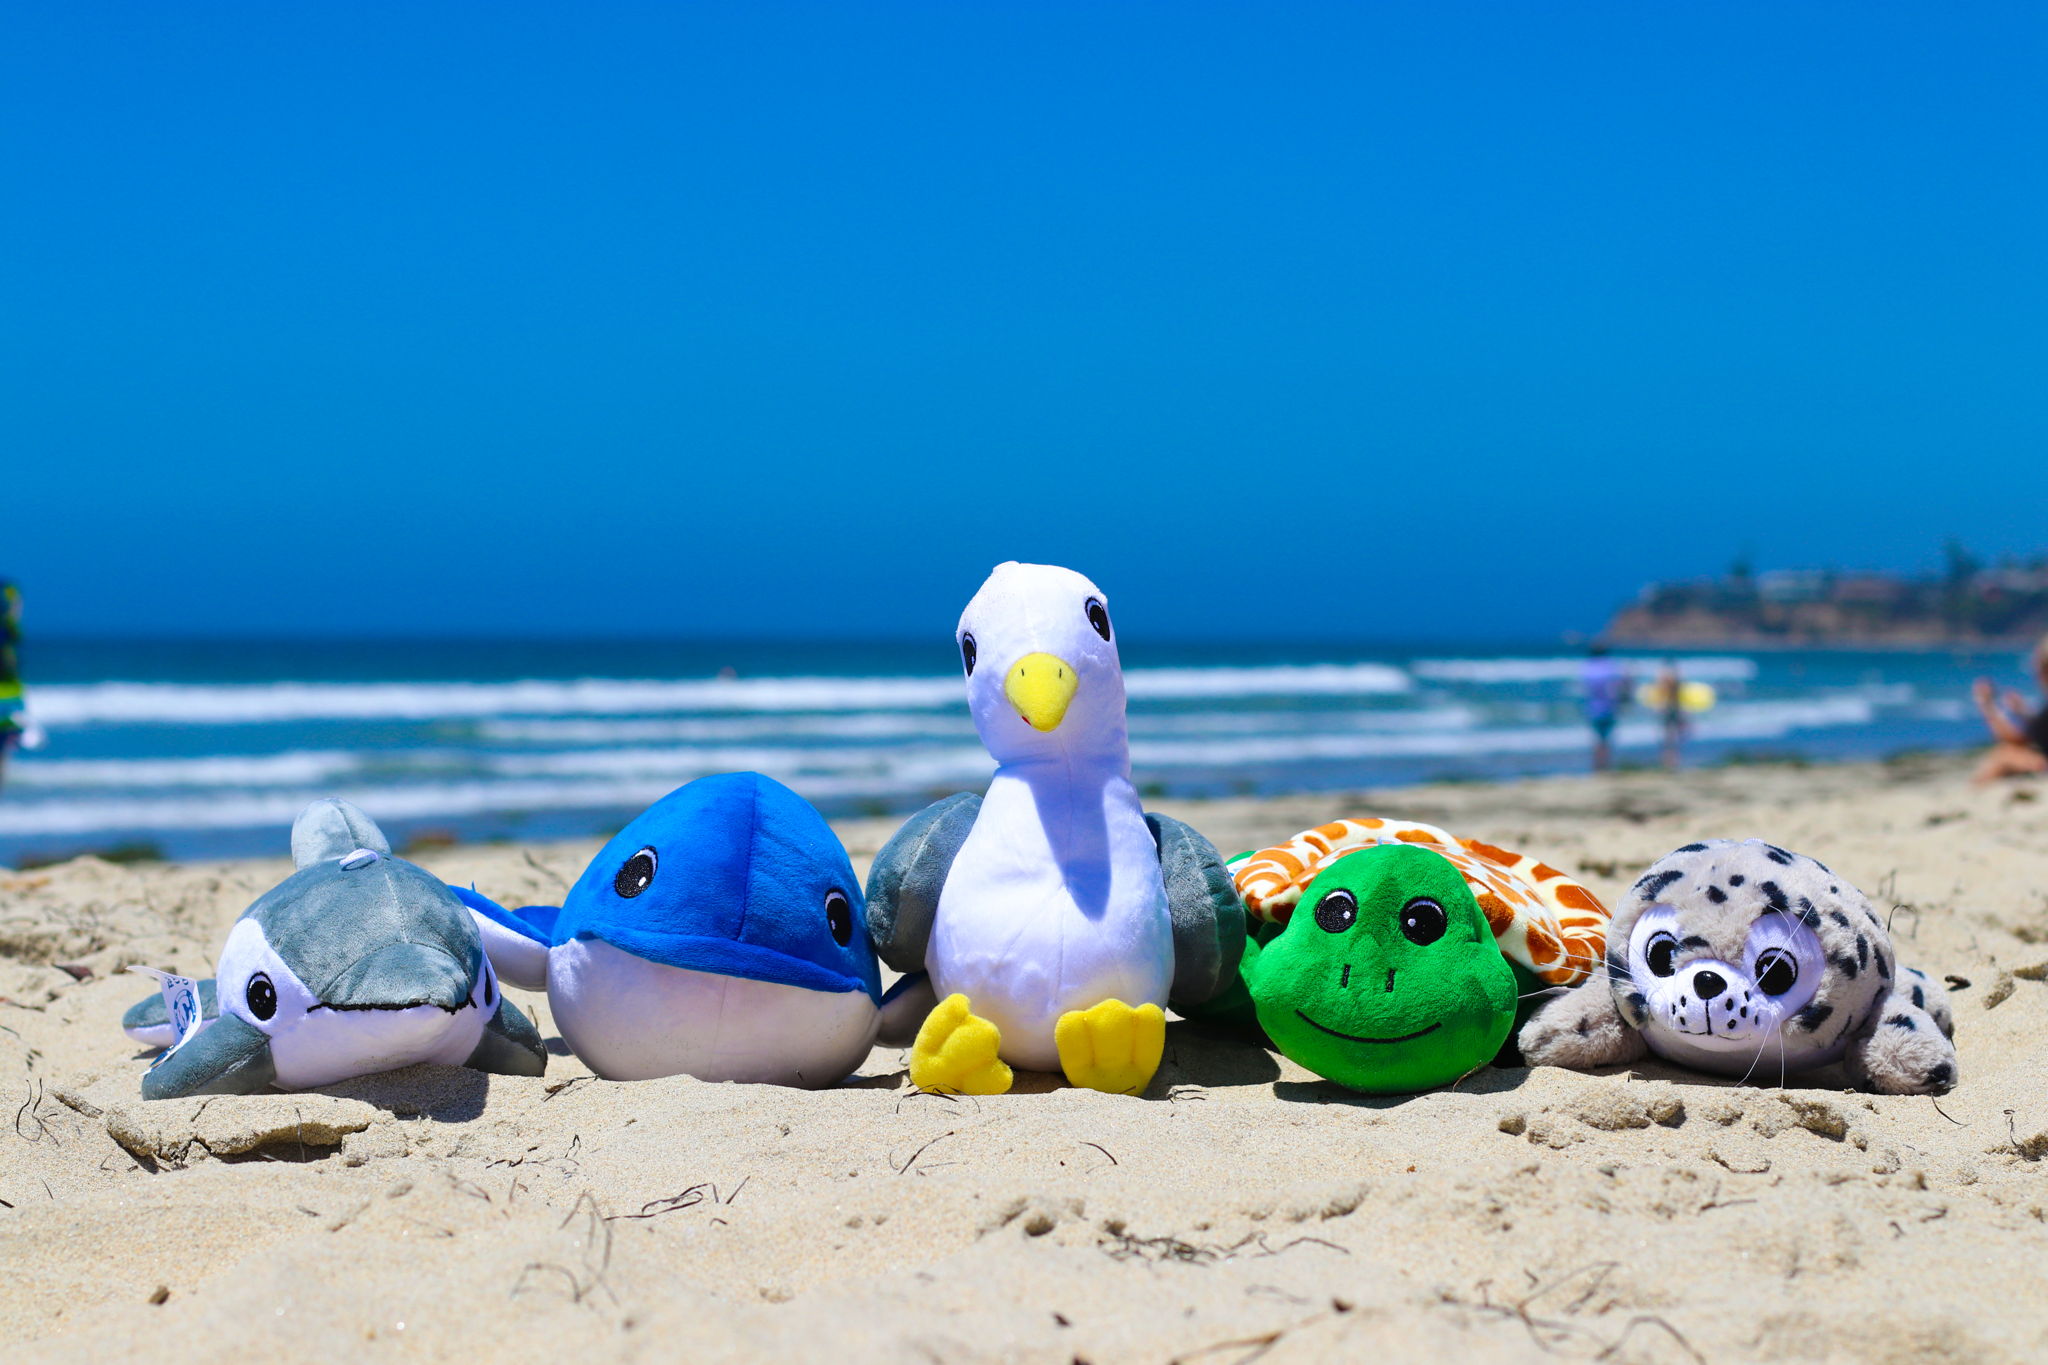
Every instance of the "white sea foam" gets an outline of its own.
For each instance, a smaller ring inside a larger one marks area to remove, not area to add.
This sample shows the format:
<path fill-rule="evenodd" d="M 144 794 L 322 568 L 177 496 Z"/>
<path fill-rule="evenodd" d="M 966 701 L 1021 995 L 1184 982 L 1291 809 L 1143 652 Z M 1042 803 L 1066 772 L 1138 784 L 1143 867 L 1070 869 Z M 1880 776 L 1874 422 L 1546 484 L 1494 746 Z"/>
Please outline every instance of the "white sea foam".
<path fill-rule="evenodd" d="M 322 720 L 475 720 L 510 717 L 655 715 L 706 712 L 857 712 L 965 709 L 961 679 L 950 677 L 800 677 L 676 680 L 593 679 L 494 683 L 365 683 L 185 684 L 119 682 L 49 685 L 35 689 L 32 700 L 35 716 L 47 727 L 136 723 L 226 725 Z M 1325 664 L 1255 668 L 1171 668 L 1130 670 L 1125 676 L 1129 696 L 1142 700 L 1392 695 L 1413 685 L 1403 670 L 1382 664 Z"/>
<path fill-rule="evenodd" d="M 1580 677 L 1587 663 L 1583 656 L 1558 657 L 1418 659 L 1409 666 L 1414 677 L 1430 682 L 1487 685 L 1519 685 L 1533 683 L 1572 683 Z M 1713 682 L 1746 682 L 1754 679 L 1759 671 L 1756 661 L 1747 657 L 1703 656 L 1682 658 L 1677 661 L 1682 678 Z M 1650 681 L 1661 666 L 1661 658 L 1627 658 L 1616 656 L 1615 661 L 1641 681 Z"/>

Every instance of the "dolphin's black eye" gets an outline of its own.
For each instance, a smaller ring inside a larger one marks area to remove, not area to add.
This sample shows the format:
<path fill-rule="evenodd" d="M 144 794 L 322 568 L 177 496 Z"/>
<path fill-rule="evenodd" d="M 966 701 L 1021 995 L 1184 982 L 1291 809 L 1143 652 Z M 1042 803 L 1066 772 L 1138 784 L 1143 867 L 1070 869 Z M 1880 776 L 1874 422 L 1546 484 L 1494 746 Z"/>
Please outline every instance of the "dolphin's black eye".
<path fill-rule="evenodd" d="M 615 874 L 614 883 L 615 892 L 622 898 L 633 898 L 643 893 L 655 877 L 658 867 L 658 857 L 653 847 L 643 847 L 626 860 Z"/>
<path fill-rule="evenodd" d="M 275 1014 L 277 1006 L 277 995 L 273 984 L 266 974 L 259 972 L 252 975 L 245 989 L 245 1001 L 248 1009 L 257 1019 L 267 1021 Z"/>
<path fill-rule="evenodd" d="M 1669 977 L 1674 974 L 1674 958 L 1679 946 L 1677 939 L 1669 933 L 1660 932 L 1652 936 L 1644 951 L 1645 961 L 1652 973 L 1660 978 Z"/>
<path fill-rule="evenodd" d="M 1404 905 L 1400 913 L 1399 926 L 1403 935 L 1418 947 L 1435 942 L 1447 929 L 1447 915 L 1439 902 L 1427 897 L 1417 897 Z"/>
<path fill-rule="evenodd" d="M 492 1007 L 494 1003 L 494 987 L 492 977 L 488 969 L 483 972 L 483 1003 L 486 1008 Z"/>
<path fill-rule="evenodd" d="M 961 653 L 966 673 L 971 676 L 975 667 L 977 656 L 977 648 L 975 640 L 971 633 L 963 633 L 960 642 Z"/>
<path fill-rule="evenodd" d="M 1086 599 L 1084 610 L 1090 625 L 1103 640 L 1107 641 L 1111 640 L 1111 627 L 1109 617 L 1104 604 L 1097 598 L 1091 597 Z"/>
<path fill-rule="evenodd" d="M 853 919 L 849 899 L 843 892 L 835 888 L 827 893 L 825 900 L 825 909 L 829 929 L 835 941 L 844 946 L 850 943 L 853 931 Z"/>
<path fill-rule="evenodd" d="M 1761 953 L 1756 963 L 1755 976 L 1758 987 L 1769 996 L 1780 996 L 1791 990 L 1797 983 L 1799 975 L 1798 961 L 1789 953 L 1780 948 L 1770 948 Z"/>
<path fill-rule="evenodd" d="M 1357 902 L 1352 893 L 1342 889 L 1335 889 L 1324 895 L 1316 906 L 1314 913 L 1317 925 L 1328 933 L 1341 933 L 1347 930 L 1355 923 L 1357 916 Z"/>

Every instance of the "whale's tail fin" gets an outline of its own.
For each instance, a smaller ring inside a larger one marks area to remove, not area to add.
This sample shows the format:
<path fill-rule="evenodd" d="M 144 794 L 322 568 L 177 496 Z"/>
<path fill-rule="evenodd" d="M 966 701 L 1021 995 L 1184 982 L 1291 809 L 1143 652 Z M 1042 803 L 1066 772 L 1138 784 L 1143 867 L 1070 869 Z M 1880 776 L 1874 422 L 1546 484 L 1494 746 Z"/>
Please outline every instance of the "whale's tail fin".
<path fill-rule="evenodd" d="M 532 906 L 510 911 L 471 888 L 450 885 L 450 890 L 469 910 L 483 940 L 484 949 L 501 981 L 529 991 L 547 989 L 547 961 L 554 923 L 560 909 L 550 906 Z"/>

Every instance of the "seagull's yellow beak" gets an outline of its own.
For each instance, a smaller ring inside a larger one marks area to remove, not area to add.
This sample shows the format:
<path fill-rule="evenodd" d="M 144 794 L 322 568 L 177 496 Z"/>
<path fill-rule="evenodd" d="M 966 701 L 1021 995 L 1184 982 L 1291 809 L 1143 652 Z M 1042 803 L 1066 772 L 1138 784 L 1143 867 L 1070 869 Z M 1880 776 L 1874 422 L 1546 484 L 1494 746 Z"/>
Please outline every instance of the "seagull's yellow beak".
<path fill-rule="evenodd" d="M 1012 667 L 1005 680 L 1004 695 L 1029 725 L 1042 732 L 1051 732 L 1061 724 L 1078 687 L 1078 675 L 1072 665 L 1053 655 L 1041 652 L 1026 655 Z"/>

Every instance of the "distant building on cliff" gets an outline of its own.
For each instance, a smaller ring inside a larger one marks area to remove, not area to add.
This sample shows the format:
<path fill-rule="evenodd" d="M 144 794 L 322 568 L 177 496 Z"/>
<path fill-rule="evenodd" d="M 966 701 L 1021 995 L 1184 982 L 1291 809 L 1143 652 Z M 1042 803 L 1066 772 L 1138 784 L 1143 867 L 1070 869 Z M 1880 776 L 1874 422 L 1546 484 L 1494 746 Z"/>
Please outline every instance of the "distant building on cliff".
<path fill-rule="evenodd" d="M 1617 644 L 1637 646 L 1828 646 L 1857 647 L 2001 646 L 2032 641 L 2048 633 L 2048 555 L 1986 568 L 1953 541 L 1947 548 L 1945 572 L 1924 577 L 1809 569 L 1756 572 L 1741 561 L 1721 578 L 1650 584 L 1608 623 L 1602 636 Z"/>

